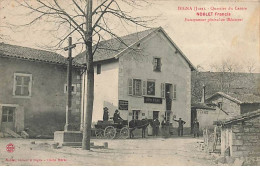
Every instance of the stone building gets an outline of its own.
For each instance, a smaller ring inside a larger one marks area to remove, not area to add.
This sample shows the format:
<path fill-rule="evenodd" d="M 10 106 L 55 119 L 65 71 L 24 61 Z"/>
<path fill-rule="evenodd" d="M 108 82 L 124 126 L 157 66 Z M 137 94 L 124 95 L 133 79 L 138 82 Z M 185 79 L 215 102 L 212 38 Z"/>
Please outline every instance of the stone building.
<path fill-rule="evenodd" d="M 230 155 L 231 157 L 238 158 L 242 158 L 247 164 L 254 165 L 260 165 L 260 141 L 259 143 L 260 135 L 260 108 L 259 110 L 251 112 L 246 113 L 235 117 L 231 119 L 227 120 L 218 121 L 218 125 L 222 126 L 221 127 L 221 153 L 223 156 L 226 155 Z"/>
<path fill-rule="evenodd" d="M 207 86 L 203 85 L 201 101 L 196 103 L 192 103 L 191 106 L 191 128 L 193 129 L 193 123 L 195 119 L 197 119 L 199 123 L 200 131 L 201 135 L 203 130 L 204 129 L 206 128 L 212 130 L 214 127 L 213 122 L 222 119 L 224 119 L 229 116 L 224 112 L 217 110 L 219 111 L 216 111 L 217 109 L 215 104 L 205 102 L 206 91 L 206 87 Z M 193 134 L 193 130 L 192 129 L 192 132 Z"/>
<path fill-rule="evenodd" d="M 181 118 L 186 122 L 185 127 L 190 129 L 191 121 L 190 110 L 191 112 L 191 71 L 195 70 L 193 65 L 161 27 L 160 28 L 152 29 L 124 36 L 119 39 L 111 39 L 100 43 L 94 56 L 95 72 L 93 122 L 103 119 L 103 108 L 108 106 L 111 118 L 117 108 L 120 112 L 123 119 L 127 120 L 148 118 L 149 119 L 159 118 L 160 122 L 166 117 L 176 128 L 178 124 L 172 120 L 174 116 Z M 76 57 L 76 61 L 82 64 L 85 63 L 85 51 Z M 82 112 L 85 112 L 85 105 L 82 103 Z M 85 80 L 87 77 L 83 77 L 83 84 Z M 83 102 L 87 98 L 82 98 Z"/>
<path fill-rule="evenodd" d="M 0 129 L 3 133 L 6 127 L 18 133 L 27 128 L 35 135 L 47 135 L 52 136 L 54 131 L 59 130 L 63 130 L 65 123 L 66 95 L 66 69 L 67 59 L 60 55 L 52 52 L 1 43 L 0 44 L 0 123 Z M 80 75 L 81 65 L 74 63 L 73 78 L 73 122 L 78 125 L 80 120 L 80 111 L 81 97 L 80 82 L 81 84 Z M 75 125 L 76 129 L 80 126 Z"/>
<path fill-rule="evenodd" d="M 231 118 L 235 116 L 254 111 L 260 109 L 260 96 L 258 95 L 250 94 L 246 94 L 228 93 L 218 92 L 206 99 L 206 102 L 215 105 L 216 111 L 219 112 L 223 112 L 228 115 L 228 118 Z"/>

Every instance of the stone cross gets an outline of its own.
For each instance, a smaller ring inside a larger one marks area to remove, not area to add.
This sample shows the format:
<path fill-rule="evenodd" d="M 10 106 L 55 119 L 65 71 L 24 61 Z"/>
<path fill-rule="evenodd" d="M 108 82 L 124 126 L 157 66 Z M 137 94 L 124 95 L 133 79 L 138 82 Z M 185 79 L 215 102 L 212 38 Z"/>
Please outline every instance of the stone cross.
<path fill-rule="evenodd" d="M 72 106 L 72 59 L 73 61 L 72 54 L 72 49 L 76 47 L 76 44 L 72 44 L 72 39 L 73 38 L 69 37 L 68 42 L 68 46 L 63 49 L 66 51 L 68 51 L 68 56 L 67 75 L 67 97 L 66 114 L 66 123 L 64 127 L 64 131 L 68 131 L 72 130 L 72 127 L 70 123 L 71 118 Z"/>

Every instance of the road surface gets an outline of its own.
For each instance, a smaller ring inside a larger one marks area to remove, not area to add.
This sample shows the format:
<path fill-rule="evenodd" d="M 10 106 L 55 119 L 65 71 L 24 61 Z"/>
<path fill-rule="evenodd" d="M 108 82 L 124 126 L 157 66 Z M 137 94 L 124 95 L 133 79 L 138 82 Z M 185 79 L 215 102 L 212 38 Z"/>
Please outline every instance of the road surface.
<path fill-rule="evenodd" d="M 166 139 L 162 138 L 136 139 L 128 139 L 124 140 L 118 139 L 113 140 L 93 139 L 94 145 L 103 145 L 104 142 L 108 142 L 108 149 L 101 149 L 93 148 L 91 151 L 81 150 L 81 148 L 63 147 L 54 150 L 51 145 L 54 141 L 50 140 L 40 140 L 0 138 L 0 165 L 75 165 L 139 165 L 159 165 L 196 166 L 203 166 L 216 165 L 214 157 L 208 155 L 199 148 L 197 142 L 201 142 L 201 139 L 187 138 L 170 138 Z M 9 153 L 6 149 L 6 146 L 11 143 L 15 147 L 14 151 Z M 31 143 L 35 141 L 35 145 Z"/>

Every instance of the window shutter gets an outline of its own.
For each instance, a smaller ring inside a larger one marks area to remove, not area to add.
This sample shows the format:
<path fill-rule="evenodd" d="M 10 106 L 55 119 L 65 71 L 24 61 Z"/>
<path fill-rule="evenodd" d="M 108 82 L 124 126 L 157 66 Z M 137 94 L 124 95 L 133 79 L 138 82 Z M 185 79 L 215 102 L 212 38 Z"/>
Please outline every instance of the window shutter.
<path fill-rule="evenodd" d="M 13 95 L 15 96 L 17 93 L 17 85 L 16 87 L 17 83 L 18 77 L 14 75 L 14 79 L 13 90 Z"/>
<path fill-rule="evenodd" d="M 146 81 L 142 81 L 143 85 L 143 95 L 147 95 L 146 90 L 147 92 L 146 87 L 147 89 L 146 85 L 147 87 L 147 82 Z"/>
<path fill-rule="evenodd" d="M 161 83 L 161 97 L 164 98 L 165 98 L 165 84 L 163 83 Z"/>
<path fill-rule="evenodd" d="M 174 85 L 173 98 L 174 99 L 178 98 L 177 97 L 177 85 L 175 83 Z"/>
<path fill-rule="evenodd" d="M 162 62 L 160 58 L 160 65 L 159 63 L 160 67 L 160 71 L 162 71 Z"/>
<path fill-rule="evenodd" d="M 128 79 L 128 95 L 133 95 L 133 79 Z"/>
<path fill-rule="evenodd" d="M 153 58 L 153 70 L 156 70 L 157 66 L 156 62 L 156 58 Z"/>

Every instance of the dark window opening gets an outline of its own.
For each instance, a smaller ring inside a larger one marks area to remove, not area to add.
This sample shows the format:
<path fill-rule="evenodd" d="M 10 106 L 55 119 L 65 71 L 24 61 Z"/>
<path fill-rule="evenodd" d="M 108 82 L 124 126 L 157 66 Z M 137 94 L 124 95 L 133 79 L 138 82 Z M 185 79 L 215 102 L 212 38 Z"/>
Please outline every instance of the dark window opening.
<path fill-rule="evenodd" d="M 220 110 L 221 109 L 222 110 L 223 103 L 222 102 L 218 102 L 218 104 L 217 104 Z"/>

